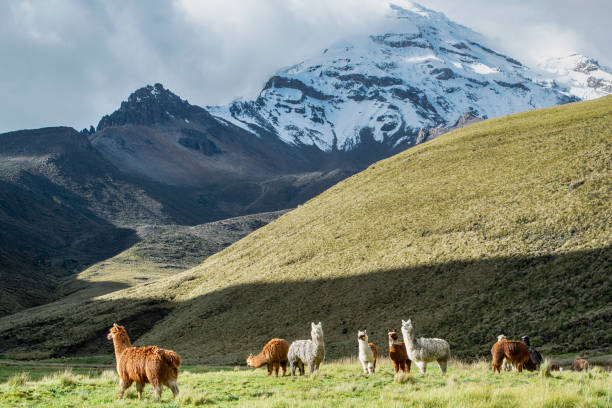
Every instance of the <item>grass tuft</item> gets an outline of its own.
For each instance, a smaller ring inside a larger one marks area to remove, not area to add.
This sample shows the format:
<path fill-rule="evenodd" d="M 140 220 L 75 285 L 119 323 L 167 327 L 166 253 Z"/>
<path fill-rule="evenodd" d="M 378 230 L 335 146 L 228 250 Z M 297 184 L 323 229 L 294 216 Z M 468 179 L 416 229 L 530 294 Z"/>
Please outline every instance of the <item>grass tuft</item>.
<path fill-rule="evenodd" d="M 548 378 L 553 377 L 552 372 L 552 362 L 550 359 L 546 358 L 543 361 L 540 366 L 540 371 L 539 373 L 540 377 L 544 378 Z"/>
<path fill-rule="evenodd" d="M 415 380 L 412 375 L 408 373 L 399 372 L 395 374 L 394 378 L 394 382 L 398 384 L 411 384 L 415 383 Z"/>
<path fill-rule="evenodd" d="M 11 387 L 20 387 L 24 385 L 31 380 L 29 373 L 27 372 L 22 371 L 10 377 L 7 381 L 8 386 Z"/>

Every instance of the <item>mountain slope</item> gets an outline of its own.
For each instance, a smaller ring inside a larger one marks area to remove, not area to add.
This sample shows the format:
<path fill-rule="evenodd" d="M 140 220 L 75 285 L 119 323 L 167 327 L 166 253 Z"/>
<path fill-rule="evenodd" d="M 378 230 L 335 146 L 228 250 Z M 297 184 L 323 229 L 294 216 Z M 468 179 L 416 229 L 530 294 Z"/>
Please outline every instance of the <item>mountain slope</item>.
<path fill-rule="evenodd" d="M 203 108 L 190 104 L 159 84 L 141 88 L 132 93 L 117 111 L 101 119 L 95 132 L 87 133 L 93 147 L 110 163 L 124 173 L 154 187 L 161 202 L 169 209 L 175 209 L 181 215 L 173 217 L 176 223 L 194 224 L 246 214 L 257 213 L 293 207 L 360 169 L 368 163 L 355 163 L 312 149 L 299 149 L 286 144 L 269 134 L 258 137 L 240 128 L 212 116 Z"/>
<path fill-rule="evenodd" d="M 243 362 L 245 355 L 276 335 L 291 340 L 308 336 L 309 321 L 323 321 L 328 359 L 355 354 L 354 331 L 367 326 L 373 342 L 384 345 L 386 328 L 399 325 L 401 318 L 412 317 L 420 335 L 447 337 L 456 357 L 486 356 L 495 336 L 501 332 L 514 338 L 527 333 L 542 352 L 609 352 L 612 344 L 612 262 L 611 239 L 612 97 L 541 110 L 481 122 L 448 134 L 373 165 L 257 231 L 185 273 L 72 305 L 50 308 L 45 306 L 0 319 L 0 347 L 8 356 L 56 356 L 86 352 L 111 350 L 103 335 L 113 321 L 125 323 L 138 344 L 157 344 L 175 349 L 188 360 L 214 364 Z"/>
<path fill-rule="evenodd" d="M 448 20 L 444 14 L 430 10 L 415 3 L 405 9 L 390 2 L 388 16 L 380 28 L 368 36 L 359 36 L 341 41 L 327 48 L 319 55 L 278 72 L 269 79 L 255 101 L 237 101 L 225 107 L 208 107 L 212 113 L 257 134 L 273 133 L 288 144 L 314 146 L 324 151 L 351 151 L 363 145 L 381 145 L 391 154 L 433 137 L 437 134 L 418 134 L 422 129 L 451 128 L 466 114 L 485 119 L 577 100 L 537 80 L 537 74 L 516 60 L 488 48 L 484 37 L 465 27 Z"/>
<path fill-rule="evenodd" d="M 310 162 L 307 156 L 272 137 L 257 138 L 240 128 L 213 118 L 205 109 L 188 103 L 159 84 L 138 89 L 129 96 L 114 113 L 103 117 L 98 124 L 96 132 L 89 136 L 93 145 L 104 157 L 126 173 L 137 174 L 165 184 L 194 186 L 211 185 L 238 180 L 258 180 L 275 177 L 280 174 L 297 173 L 321 168 Z"/>
<path fill-rule="evenodd" d="M 171 276 L 200 264 L 203 260 L 284 214 L 287 210 L 256 214 L 232 218 L 194 226 L 170 225 L 149 226 L 139 229 L 138 233 L 142 240 L 116 256 L 93 265 L 77 275 L 68 278 L 61 282 L 58 289 L 61 293 L 61 303 L 74 302 L 80 299 L 88 299 L 145 282 Z"/>
<path fill-rule="evenodd" d="M 86 266 L 111 256 L 134 242 L 136 238 L 133 231 L 113 225 L 110 201 L 123 208 L 124 216 L 133 218 L 156 211 L 153 204 L 142 198 L 140 189 L 119 176 L 116 169 L 104 162 L 83 136 L 70 128 L 47 128 L 0 134 L 0 283 L 0 315 L 44 303 L 56 298 L 58 279 Z"/>

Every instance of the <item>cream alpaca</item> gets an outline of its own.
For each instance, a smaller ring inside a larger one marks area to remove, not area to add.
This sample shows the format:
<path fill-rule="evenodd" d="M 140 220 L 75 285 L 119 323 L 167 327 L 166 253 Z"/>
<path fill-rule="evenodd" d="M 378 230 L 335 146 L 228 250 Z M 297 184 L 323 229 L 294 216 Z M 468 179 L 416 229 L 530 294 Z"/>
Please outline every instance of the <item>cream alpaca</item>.
<path fill-rule="evenodd" d="M 428 362 L 437 361 L 443 374 L 446 373 L 447 363 L 450 358 L 450 348 L 449 343 L 445 340 L 437 338 L 415 338 L 414 329 L 410 319 L 406 321 L 402 320 L 402 332 L 409 359 L 415 362 L 421 373 L 426 373 L 426 366 Z"/>
<path fill-rule="evenodd" d="M 325 356 L 325 352 L 322 325 L 320 321 L 317 325 L 313 322 L 311 325 L 311 340 L 297 340 L 291 343 L 288 353 L 288 358 L 291 369 L 291 376 L 295 375 L 296 366 L 299 370 L 301 375 L 304 375 L 305 370 L 303 365 L 308 364 L 309 368 L 309 373 L 312 374 L 319 369 L 319 365 L 323 360 Z"/>
<path fill-rule="evenodd" d="M 375 371 L 378 352 L 376 346 L 372 343 L 368 343 L 368 338 L 366 330 L 358 331 L 359 358 L 361 362 L 365 374 L 374 373 Z"/>

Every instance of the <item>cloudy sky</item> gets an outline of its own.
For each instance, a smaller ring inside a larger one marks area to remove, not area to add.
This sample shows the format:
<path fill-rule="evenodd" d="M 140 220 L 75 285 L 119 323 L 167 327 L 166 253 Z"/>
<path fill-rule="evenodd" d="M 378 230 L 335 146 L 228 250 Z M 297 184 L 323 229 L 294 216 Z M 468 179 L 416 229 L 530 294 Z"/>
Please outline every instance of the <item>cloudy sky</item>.
<path fill-rule="evenodd" d="M 238 97 L 250 98 L 256 95 L 268 76 L 279 68 L 296 63 L 342 37 L 370 32 L 385 14 L 387 0 L 109 0 L 102 1 L 58 0 L 2 0 L 0 7 L 0 132 L 26 128 L 60 125 L 72 126 L 78 129 L 97 123 L 101 116 L 114 110 L 135 89 L 149 83 L 160 82 L 191 103 L 202 105 L 224 104 Z M 612 5 L 609 0 L 462 0 L 421 0 L 422 5 L 443 12 L 450 18 L 486 35 L 495 48 L 529 64 L 540 58 L 582 52 L 612 67 L 612 25 L 609 21 Z"/>

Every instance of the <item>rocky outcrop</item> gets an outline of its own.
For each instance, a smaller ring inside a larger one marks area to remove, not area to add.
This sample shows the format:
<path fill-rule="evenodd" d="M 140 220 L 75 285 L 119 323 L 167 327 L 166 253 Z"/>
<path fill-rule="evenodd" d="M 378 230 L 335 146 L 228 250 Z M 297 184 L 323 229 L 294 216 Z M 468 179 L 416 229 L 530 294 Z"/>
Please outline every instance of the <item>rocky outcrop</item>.
<path fill-rule="evenodd" d="M 148 125 L 165 124 L 175 120 L 187 122 L 192 121 L 201 121 L 210 120 L 210 114 L 204 109 L 198 106 L 190 104 L 167 89 L 161 84 L 157 82 L 154 86 L 148 85 L 135 91 L 129 96 L 127 100 L 122 102 L 120 108 L 116 111 L 109 115 L 105 115 L 99 122 L 96 130 L 99 131 L 111 126 L 120 126 L 128 124 L 137 125 Z"/>

